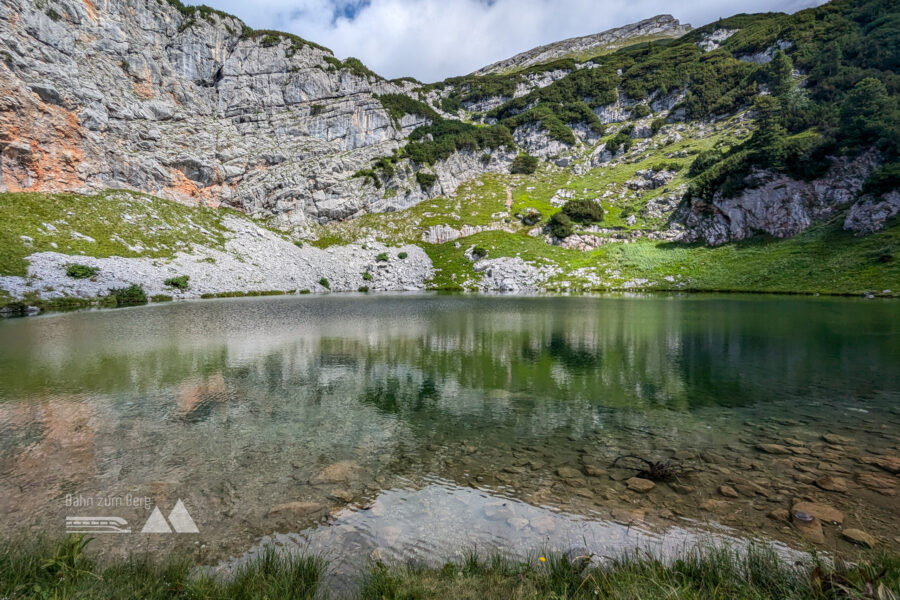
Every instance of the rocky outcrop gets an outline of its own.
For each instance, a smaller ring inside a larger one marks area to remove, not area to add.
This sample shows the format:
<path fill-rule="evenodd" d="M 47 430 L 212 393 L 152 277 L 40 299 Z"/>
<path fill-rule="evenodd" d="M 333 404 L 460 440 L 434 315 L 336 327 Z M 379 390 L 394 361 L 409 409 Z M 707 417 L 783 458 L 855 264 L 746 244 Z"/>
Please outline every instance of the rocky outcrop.
<path fill-rule="evenodd" d="M 485 67 L 473 74 L 480 75 L 506 72 L 548 62 L 573 55 L 595 55 L 624 46 L 638 38 L 644 41 L 648 38 L 655 39 L 680 37 L 691 30 L 691 26 L 680 22 L 670 15 L 659 15 L 642 21 L 596 34 L 568 39 L 535 48 Z"/>
<path fill-rule="evenodd" d="M 870 194 L 862 196 L 849 210 L 843 225 L 844 229 L 860 235 L 875 233 L 883 229 L 888 221 L 900 214 L 900 192 L 894 191 L 878 196 Z"/>
<path fill-rule="evenodd" d="M 646 170 L 640 170 L 636 172 L 635 177 L 626 181 L 624 185 L 630 189 L 642 191 L 649 190 L 653 190 L 666 185 L 676 177 L 677 173 L 673 171 L 664 170 L 656 171 L 650 169 Z"/>
<path fill-rule="evenodd" d="M 747 238 L 760 232 L 779 238 L 788 238 L 802 231 L 815 221 L 830 218 L 854 202 L 866 179 L 877 165 L 876 154 L 871 152 L 851 160 L 847 158 L 834 159 L 832 167 L 824 177 L 809 182 L 796 180 L 766 171 L 754 171 L 746 180 L 748 187 L 734 197 L 726 198 L 718 192 L 710 202 L 695 198 L 687 199 L 673 215 L 672 220 L 685 226 L 684 242 L 702 241 L 715 246 Z M 861 207 L 857 211 L 861 228 L 866 209 Z"/>
<path fill-rule="evenodd" d="M 448 225 L 443 224 L 429 227 L 422 234 L 421 239 L 423 242 L 431 244 L 440 244 L 481 233 L 487 231 L 503 231 L 512 232 L 514 229 L 502 222 L 496 222 L 485 225 L 464 225 L 458 230 Z"/>
<path fill-rule="evenodd" d="M 53 0 L 42 10 L 29 0 L 0 0 L 0 168 L 0 191 L 46 191 L 133 188 L 176 200 L 216 205 L 223 202 L 257 216 L 273 217 L 281 225 L 342 218 L 380 205 L 381 196 L 350 175 L 398 147 L 413 128 L 427 121 L 409 114 L 398 122 L 393 121 L 374 95 L 409 91 L 412 83 L 393 83 L 343 65 L 326 49 L 291 36 L 250 32 L 238 19 L 214 12 L 184 14 L 168 3 L 154 0 L 124 0 L 96 5 L 83 0 Z"/>

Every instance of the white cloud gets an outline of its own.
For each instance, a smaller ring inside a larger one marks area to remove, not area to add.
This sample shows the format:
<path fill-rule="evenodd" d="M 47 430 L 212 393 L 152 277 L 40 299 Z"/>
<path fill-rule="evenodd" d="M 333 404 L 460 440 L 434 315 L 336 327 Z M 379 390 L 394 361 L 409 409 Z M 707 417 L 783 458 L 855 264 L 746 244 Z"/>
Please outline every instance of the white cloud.
<path fill-rule="evenodd" d="M 208 4 L 236 15 L 253 27 L 288 31 L 329 47 L 341 58 L 354 55 L 384 77 L 412 76 L 424 81 L 433 81 L 464 74 L 533 47 L 566 38 L 594 33 L 669 12 L 682 21 L 697 26 L 740 12 L 793 11 L 820 4 L 824 0 L 696 0 L 676 6 L 669 0 L 258 0 L 251 3 L 244 0 L 203 0 Z"/>

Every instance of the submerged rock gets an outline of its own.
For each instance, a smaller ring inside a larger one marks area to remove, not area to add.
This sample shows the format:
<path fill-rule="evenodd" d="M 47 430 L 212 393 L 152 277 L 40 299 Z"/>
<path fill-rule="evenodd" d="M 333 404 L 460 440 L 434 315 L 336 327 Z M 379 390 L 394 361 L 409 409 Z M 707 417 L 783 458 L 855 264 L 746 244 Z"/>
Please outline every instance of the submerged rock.
<path fill-rule="evenodd" d="M 786 447 L 782 445 L 776 444 L 757 444 L 756 448 L 761 451 L 768 454 L 791 454 L 791 450 Z"/>
<path fill-rule="evenodd" d="M 332 464 L 322 470 L 312 478 L 310 479 L 310 483 L 314 485 L 340 483 L 346 483 L 354 476 L 358 469 L 357 463 L 350 461 L 342 461 Z"/>
<path fill-rule="evenodd" d="M 805 513 L 824 522 L 829 522 L 837 524 L 843 524 L 844 516 L 842 512 L 828 505 L 812 502 L 803 501 L 795 504 L 792 508 L 792 515 L 796 516 L 800 513 Z"/>
<path fill-rule="evenodd" d="M 740 494 L 732 487 L 728 485 L 721 485 L 718 489 L 719 493 L 723 496 L 730 498 L 739 498 Z"/>
<path fill-rule="evenodd" d="M 846 480 L 840 477 L 824 476 L 815 481 L 816 486 L 827 491 L 838 492 L 842 493 L 847 492 L 847 487 Z"/>
<path fill-rule="evenodd" d="M 326 507 L 322 504 L 317 502 L 305 501 L 296 501 L 277 505 L 271 508 L 268 513 L 271 516 L 287 513 L 291 513 L 297 515 L 307 515 L 321 511 Z"/>
<path fill-rule="evenodd" d="M 842 536 L 847 540 L 859 545 L 869 548 L 874 548 L 877 543 L 877 541 L 875 537 L 859 529 L 851 528 L 842 531 Z"/>
<path fill-rule="evenodd" d="M 638 493 L 646 493 L 655 488 L 655 483 L 649 480 L 637 477 L 632 477 L 626 481 L 626 484 L 629 489 Z"/>

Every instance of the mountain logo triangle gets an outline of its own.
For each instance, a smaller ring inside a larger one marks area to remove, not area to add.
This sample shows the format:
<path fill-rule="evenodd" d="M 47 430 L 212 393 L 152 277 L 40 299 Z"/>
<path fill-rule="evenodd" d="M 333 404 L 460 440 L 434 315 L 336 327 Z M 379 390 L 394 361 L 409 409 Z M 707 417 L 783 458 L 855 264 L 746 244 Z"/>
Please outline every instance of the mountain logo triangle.
<path fill-rule="evenodd" d="M 169 515 L 168 522 L 156 505 L 141 531 L 141 533 L 152 533 L 165 534 L 176 533 L 199 533 L 199 529 L 187 510 L 182 500 L 178 499 L 177 503 Z"/>

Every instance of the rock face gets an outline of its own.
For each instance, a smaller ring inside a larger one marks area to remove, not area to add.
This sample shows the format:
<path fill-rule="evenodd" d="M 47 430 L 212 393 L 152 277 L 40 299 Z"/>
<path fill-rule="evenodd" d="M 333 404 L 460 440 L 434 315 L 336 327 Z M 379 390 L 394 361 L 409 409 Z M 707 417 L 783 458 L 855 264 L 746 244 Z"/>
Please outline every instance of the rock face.
<path fill-rule="evenodd" d="M 669 38 L 679 37 L 692 30 L 691 25 L 683 24 L 670 15 L 659 15 L 642 21 L 596 34 L 568 39 L 535 48 L 485 67 L 473 74 L 480 75 L 510 71 L 548 62 L 574 54 L 600 54 L 604 51 L 619 48 L 638 37 Z"/>
<path fill-rule="evenodd" d="M 328 50 L 296 38 L 248 31 L 240 20 L 216 12 L 183 14 L 167 2 L 137 0 L 97 3 L 81 0 L 57 0 L 45 12 L 28 0 L 0 0 L 0 158 L 2 169 L 1 191 L 46 191 L 133 188 L 171 199 L 216 205 L 221 201 L 253 215 L 273 217 L 282 225 L 345 217 L 370 208 L 386 208 L 383 191 L 350 176 L 376 157 L 389 154 L 423 118 L 410 115 L 394 122 L 374 94 L 403 93 L 412 83 L 397 84 L 343 65 Z"/>
<path fill-rule="evenodd" d="M 876 196 L 869 194 L 861 197 L 849 210 L 843 226 L 845 230 L 861 235 L 874 233 L 883 229 L 887 221 L 900 213 L 900 192 L 893 191 L 880 196 Z"/>
<path fill-rule="evenodd" d="M 833 166 L 823 178 L 808 182 L 795 180 L 785 176 L 757 170 L 748 177 L 748 188 L 732 198 L 725 198 L 718 192 L 710 202 L 695 198 L 687 199 L 673 215 L 672 221 L 686 226 L 684 240 L 689 242 L 700 241 L 716 246 L 747 238 L 757 233 L 765 233 L 778 238 L 788 238 L 806 229 L 814 221 L 827 219 L 854 202 L 866 178 L 878 166 L 875 153 L 867 153 L 852 160 L 844 158 L 834 160 Z M 858 215 L 855 219 L 848 218 L 860 232 L 872 227 L 872 221 L 863 216 L 876 213 L 887 215 L 889 208 L 865 208 L 871 205 L 861 198 L 865 206 L 858 208 L 854 204 L 849 213 Z M 880 219 L 882 225 L 886 216 Z"/>

